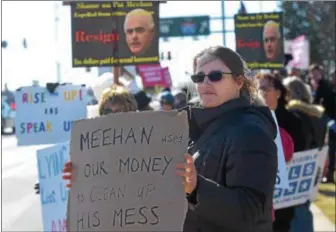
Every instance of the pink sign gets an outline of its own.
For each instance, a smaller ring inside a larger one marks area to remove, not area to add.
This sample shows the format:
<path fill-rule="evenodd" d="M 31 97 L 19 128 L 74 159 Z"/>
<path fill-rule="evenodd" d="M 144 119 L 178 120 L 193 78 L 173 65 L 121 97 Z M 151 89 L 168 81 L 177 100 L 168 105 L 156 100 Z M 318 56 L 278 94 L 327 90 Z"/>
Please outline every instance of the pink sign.
<path fill-rule="evenodd" d="M 304 35 L 300 36 L 291 41 L 291 51 L 293 58 L 289 63 L 289 66 L 294 68 L 303 69 L 308 69 L 310 60 L 309 61 L 310 56 L 309 51 L 309 43 Z"/>
<path fill-rule="evenodd" d="M 153 64 L 149 65 L 138 65 L 137 68 L 140 76 L 141 76 L 144 88 L 145 87 L 151 87 L 155 86 L 170 87 L 171 85 L 171 79 L 170 75 L 169 70 L 166 66 L 166 68 L 162 68 L 160 64 Z"/>

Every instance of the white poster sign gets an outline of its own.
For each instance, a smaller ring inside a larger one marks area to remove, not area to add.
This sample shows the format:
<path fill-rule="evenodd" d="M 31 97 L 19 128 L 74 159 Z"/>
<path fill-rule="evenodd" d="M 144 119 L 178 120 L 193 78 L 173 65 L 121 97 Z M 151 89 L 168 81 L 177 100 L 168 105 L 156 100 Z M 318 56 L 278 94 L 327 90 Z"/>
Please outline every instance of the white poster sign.
<path fill-rule="evenodd" d="M 52 94 L 44 87 L 24 87 L 18 90 L 15 97 L 17 109 L 15 122 L 16 130 L 16 136 L 18 141 L 18 145 L 26 145 L 49 144 L 65 142 L 70 140 L 70 133 L 73 121 L 86 118 L 87 112 L 87 96 L 85 87 L 81 86 L 67 85 L 59 85 Z"/>
<path fill-rule="evenodd" d="M 285 189 L 289 187 L 288 182 L 288 176 L 286 167 L 286 163 L 284 153 L 280 135 L 280 132 L 278 124 L 274 111 L 272 111 L 272 114 L 275 121 L 277 125 L 277 136 L 275 140 L 276 146 L 277 144 L 278 162 L 278 171 L 276 181 L 276 188 L 280 188 Z"/>
<path fill-rule="evenodd" d="M 296 205 L 305 203 L 309 200 L 313 200 L 316 198 L 324 164 L 326 159 L 326 148 L 321 151 L 317 149 L 314 149 L 305 151 L 294 153 L 293 159 L 289 162 L 288 169 L 289 189 L 283 189 L 276 187 L 274 193 L 273 202 L 275 210 L 276 209 L 284 208 Z"/>

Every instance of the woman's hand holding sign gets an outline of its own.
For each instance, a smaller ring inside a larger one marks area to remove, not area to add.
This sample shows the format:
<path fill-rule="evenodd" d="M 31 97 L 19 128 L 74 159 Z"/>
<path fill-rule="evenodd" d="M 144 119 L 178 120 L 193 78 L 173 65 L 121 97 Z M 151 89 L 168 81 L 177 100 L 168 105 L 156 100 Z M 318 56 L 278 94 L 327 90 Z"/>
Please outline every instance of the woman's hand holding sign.
<path fill-rule="evenodd" d="M 177 174 L 182 177 L 183 177 L 183 183 L 185 190 L 185 191 L 187 194 L 191 194 L 195 189 L 197 184 L 197 173 L 192 156 L 188 154 L 185 154 L 186 162 L 187 163 L 177 164 L 176 169 L 177 167 Z"/>
<path fill-rule="evenodd" d="M 64 173 L 62 177 L 63 180 L 70 180 L 71 182 L 72 176 L 72 162 L 69 161 L 64 164 L 64 168 L 62 172 Z M 71 183 L 69 183 L 67 184 L 66 185 L 67 188 L 71 188 Z"/>

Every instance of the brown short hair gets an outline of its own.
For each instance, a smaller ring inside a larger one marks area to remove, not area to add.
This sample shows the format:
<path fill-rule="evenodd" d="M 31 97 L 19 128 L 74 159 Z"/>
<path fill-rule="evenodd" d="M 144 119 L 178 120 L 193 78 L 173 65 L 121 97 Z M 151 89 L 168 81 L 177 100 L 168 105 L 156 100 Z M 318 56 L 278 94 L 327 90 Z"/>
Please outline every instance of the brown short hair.
<path fill-rule="evenodd" d="M 261 74 L 263 73 L 258 73 L 256 76 L 256 80 L 265 79 L 270 82 L 275 89 L 279 91 L 280 91 L 280 96 L 279 101 L 285 103 L 287 102 L 288 92 L 287 88 L 284 85 L 281 80 L 281 76 L 278 74 L 267 73 Z"/>
<path fill-rule="evenodd" d="M 104 90 L 99 103 L 99 115 L 102 116 L 103 114 L 104 108 L 106 103 L 108 102 L 112 104 L 118 104 L 124 107 L 124 111 L 127 112 L 133 111 L 137 111 L 137 103 L 133 95 L 124 87 L 120 85 L 115 85 L 115 84 Z"/>
<path fill-rule="evenodd" d="M 197 64 L 197 59 L 204 55 L 210 55 L 215 57 L 224 63 L 231 71 L 233 77 L 237 79 L 242 78 L 244 79 L 244 83 L 241 92 L 242 95 L 252 102 L 256 96 L 256 90 L 254 82 L 251 80 L 247 79 L 246 74 L 245 74 L 248 69 L 246 63 L 242 57 L 237 53 L 229 48 L 220 46 L 216 46 L 205 49 L 195 56 L 194 61 L 193 68 L 195 74 L 196 70 Z"/>
<path fill-rule="evenodd" d="M 314 63 L 309 66 L 309 71 L 317 70 L 322 71 L 323 71 L 323 66 L 316 63 Z"/>

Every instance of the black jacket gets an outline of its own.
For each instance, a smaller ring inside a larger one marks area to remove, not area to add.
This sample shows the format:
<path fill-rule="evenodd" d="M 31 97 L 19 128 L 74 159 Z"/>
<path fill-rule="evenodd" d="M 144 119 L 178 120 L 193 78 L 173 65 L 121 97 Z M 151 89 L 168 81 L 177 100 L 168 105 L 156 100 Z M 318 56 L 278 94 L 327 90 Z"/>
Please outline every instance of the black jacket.
<path fill-rule="evenodd" d="M 315 95 L 314 103 L 317 104 L 322 104 L 326 111 L 325 114 L 331 119 L 336 120 L 336 87 L 332 85 L 333 84 L 329 81 L 324 79 L 319 80 L 319 85 Z M 336 134 L 333 130 L 329 130 L 329 140 L 331 140 L 336 141 Z"/>
<path fill-rule="evenodd" d="M 305 139 L 305 146 L 303 150 L 318 148 L 322 148 L 324 145 L 325 138 L 327 130 L 326 123 L 322 116 L 323 112 L 319 113 L 319 117 L 314 115 L 314 111 L 318 111 L 318 107 L 315 105 L 297 101 L 296 104 L 290 104 L 291 102 L 287 105 L 287 109 L 291 112 L 295 113 L 301 118 L 305 131 L 302 135 Z"/>
<path fill-rule="evenodd" d="M 297 152 L 307 150 L 309 146 L 309 138 L 306 136 L 309 132 L 309 128 L 306 127 L 306 125 L 300 116 L 296 112 L 292 112 L 286 109 L 285 107 L 286 103 L 282 102 L 279 102 L 277 108 L 275 112 L 278 122 L 279 127 L 280 127 L 284 129 L 289 133 L 293 140 L 294 144 L 294 152 Z"/>
<path fill-rule="evenodd" d="M 276 136 L 276 127 L 270 111 L 265 107 L 250 106 L 248 101 L 242 98 L 227 102 L 219 107 L 207 109 L 192 107 L 188 110 L 189 114 L 190 134 L 191 141 L 189 151 L 195 157 L 195 165 L 198 171 L 198 181 L 196 190 L 192 194 L 187 196 L 189 207 L 184 226 L 184 232 L 272 232 L 272 201 L 277 169 L 277 150 L 274 140 Z"/>

